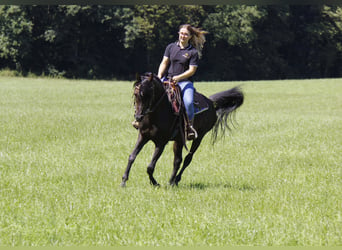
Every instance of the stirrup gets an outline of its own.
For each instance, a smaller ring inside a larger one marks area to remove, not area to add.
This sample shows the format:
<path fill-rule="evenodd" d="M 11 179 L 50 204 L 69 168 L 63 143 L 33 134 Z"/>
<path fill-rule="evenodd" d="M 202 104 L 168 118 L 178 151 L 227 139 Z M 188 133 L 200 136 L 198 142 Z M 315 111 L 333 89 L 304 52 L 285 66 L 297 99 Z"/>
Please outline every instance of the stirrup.
<path fill-rule="evenodd" d="M 194 127 L 190 125 L 188 128 L 187 133 L 187 139 L 189 140 L 193 140 L 197 138 L 198 136 L 197 131 L 193 128 Z"/>

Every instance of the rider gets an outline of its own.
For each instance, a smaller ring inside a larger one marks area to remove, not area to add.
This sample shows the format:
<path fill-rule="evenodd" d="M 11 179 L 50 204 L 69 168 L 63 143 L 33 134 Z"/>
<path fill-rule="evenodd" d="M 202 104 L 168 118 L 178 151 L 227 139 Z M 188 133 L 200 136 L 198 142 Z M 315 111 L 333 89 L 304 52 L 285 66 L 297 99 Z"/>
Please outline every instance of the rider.
<path fill-rule="evenodd" d="M 188 140 L 192 140 L 197 137 L 197 133 L 193 127 L 194 113 L 194 104 L 193 106 L 194 90 L 193 81 L 192 77 L 197 70 L 199 58 L 201 57 L 201 51 L 205 42 L 205 36 L 208 32 L 202 30 L 194 27 L 188 24 L 182 24 L 179 29 L 179 34 L 178 41 L 172 43 L 167 46 L 161 63 L 158 72 L 158 77 L 163 81 L 168 78 L 175 82 L 180 86 L 185 107 L 190 123 L 186 126 L 187 138 Z M 135 128 L 137 124 L 136 121 L 132 123 Z"/>

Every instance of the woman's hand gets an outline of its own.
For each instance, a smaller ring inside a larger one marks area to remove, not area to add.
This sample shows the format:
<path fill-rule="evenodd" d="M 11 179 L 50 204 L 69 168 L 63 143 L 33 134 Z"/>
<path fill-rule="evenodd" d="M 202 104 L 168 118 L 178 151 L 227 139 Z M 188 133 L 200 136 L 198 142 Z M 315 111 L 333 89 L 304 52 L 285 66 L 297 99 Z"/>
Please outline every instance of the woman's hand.
<path fill-rule="evenodd" d="M 174 78 L 173 76 L 171 80 L 175 83 L 176 83 L 182 79 L 178 76 L 174 76 Z"/>
<path fill-rule="evenodd" d="M 194 66 L 190 65 L 189 69 L 183 73 L 179 75 L 173 76 L 172 80 L 175 80 L 173 81 L 178 82 L 184 79 L 186 79 L 194 75 L 197 69 L 197 66 Z"/>

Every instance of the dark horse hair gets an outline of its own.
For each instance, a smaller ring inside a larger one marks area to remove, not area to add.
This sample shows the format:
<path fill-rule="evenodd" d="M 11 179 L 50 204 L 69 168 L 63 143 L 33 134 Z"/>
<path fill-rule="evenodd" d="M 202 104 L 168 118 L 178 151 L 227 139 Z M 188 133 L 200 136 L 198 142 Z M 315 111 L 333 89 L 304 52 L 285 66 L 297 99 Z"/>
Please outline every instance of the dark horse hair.
<path fill-rule="evenodd" d="M 173 149 L 174 153 L 173 171 L 169 183 L 172 185 L 178 185 L 184 171 L 190 163 L 204 136 L 213 128 L 213 142 L 216 141 L 220 128 L 224 134 L 226 129 L 230 130 L 230 122 L 234 127 L 234 112 L 243 104 L 244 96 L 239 86 L 213 95 L 208 98 L 199 93 L 196 93 L 197 97 L 201 98 L 206 104 L 208 108 L 206 110 L 195 115 L 194 122 L 194 127 L 198 134 L 197 138 L 192 141 L 191 147 L 183 161 L 182 155 L 183 148 L 186 144 L 184 133 L 183 118 L 179 115 L 175 114 L 167 96 L 164 85 L 158 77 L 151 73 L 146 73 L 141 76 L 137 76 L 137 79 L 133 86 L 134 88 L 133 92 L 135 108 L 135 117 L 139 122 L 139 131 L 137 141 L 132 153 L 130 154 L 125 172 L 122 178 L 121 186 L 125 186 L 128 179 L 131 168 L 137 156 L 146 143 L 151 140 L 155 145 L 155 150 L 151 161 L 147 168 L 147 171 L 151 184 L 157 186 L 159 185 L 153 176 L 156 164 L 164 149 L 166 144 L 170 141 L 174 141 Z M 182 168 L 179 168 L 183 162 Z"/>
<path fill-rule="evenodd" d="M 208 98 L 213 101 L 214 105 L 217 115 L 217 120 L 213 128 L 212 135 L 213 143 L 216 141 L 218 134 L 220 128 L 224 136 L 226 129 L 231 130 L 231 126 L 230 128 L 229 123 L 230 122 L 234 128 L 235 116 L 235 110 L 242 105 L 244 100 L 244 96 L 240 86 L 238 86 L 231 89 L 221 92 L 214 94 Z"/>

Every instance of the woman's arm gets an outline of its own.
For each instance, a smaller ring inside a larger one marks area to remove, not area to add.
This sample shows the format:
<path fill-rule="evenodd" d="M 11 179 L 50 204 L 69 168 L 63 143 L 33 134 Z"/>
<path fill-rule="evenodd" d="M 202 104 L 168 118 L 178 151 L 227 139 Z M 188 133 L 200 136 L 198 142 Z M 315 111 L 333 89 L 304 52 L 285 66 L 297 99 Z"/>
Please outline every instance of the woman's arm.
<path fill-rule="evenodd" d="M 167 68 L 169 64 L 170 60 L 168 57 L 164 56 L 158 70 L 158 77 L 161 79 Z"/>
<path fill-rule="evenodd" d="M 197 66 L 190 65 L 188 70 L 181 74 L 173 77 L 172 79 L 177 82 L 181 80 L 186 79 L 194 75 L 197 69 Z"/>

